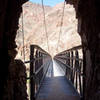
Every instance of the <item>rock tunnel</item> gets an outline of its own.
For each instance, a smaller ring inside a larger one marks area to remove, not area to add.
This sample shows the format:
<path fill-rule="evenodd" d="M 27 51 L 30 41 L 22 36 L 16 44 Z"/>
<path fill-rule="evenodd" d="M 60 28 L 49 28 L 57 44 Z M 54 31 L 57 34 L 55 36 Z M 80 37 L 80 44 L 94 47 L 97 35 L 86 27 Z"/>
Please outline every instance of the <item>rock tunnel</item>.
<path fill-rule="evenodd" d="M 0 100 L 27 100 L 26 86 L 26 82 L 25 78 L 26 76 L 25 69 L 26 71 L 25 66 L 21 60 L 16 60 L 14 59 L 17 53 L 15 49 L 16 49 L 17 46 L 15 42 L 15 38 L 17 33 L 18 27 L 18 22 L 20 15 L 22 11 L 22 4 L 23 4 L 28 1 L 26 0 L 1 0 L 0 3 L 0 48 L 0 58 L 1 62 L 0 79 Z M 74 6 L 76 11 L 76 15 L 78 20 L 78 32 L 81 37 L 82 42 L 83 54 L 83 58 L 84 74 L 86 77 L 83 82 L 84 82 L 84 100 L 99 100 L 100 98 L 100 12 L 99 14 L 100 8 L 100 1 L 98 0 L 66 0 L 66 3 L 68 3 Z M 18 87 L 18 89 L 15 88 Z"/>

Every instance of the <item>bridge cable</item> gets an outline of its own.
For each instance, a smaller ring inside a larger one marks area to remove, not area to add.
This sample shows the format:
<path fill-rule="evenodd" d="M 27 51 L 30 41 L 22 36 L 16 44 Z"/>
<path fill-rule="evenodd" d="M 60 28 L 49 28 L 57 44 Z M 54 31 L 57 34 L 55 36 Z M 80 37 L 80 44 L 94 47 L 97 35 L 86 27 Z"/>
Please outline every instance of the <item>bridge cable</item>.
<path fill-rule="evenodd" d="M 24 17 L 23 8 L 22 6 L 22 37 L 23 39 L 22 38 L 23 42 L 23 58 L 25 63 L 25 45 L 24 32 L 24 23 L 23 22 L 24 18 L 23 17 Z"/>
<path fill-rule="evenodd" d="M 61 34 L 62 32 L 62 28 L 64 16 L 65 7 L 66 1 L 64 0 L 64 4 L 62 14 L 61 22 L 60 26 L 61 24 L 60 28 L 58 40 L 57 47 L 57 51 L 58 53 L 58 49 L 60 41 Z"/>
<path fill-rule="evenodd" d="M 49 43 L 47 30 L 46 20 L 45 13 L 44 5 L 43 0 L 41 0 L 42 4 L 43 13 L 44 19 L 44 26 L 46 35 L 47 41 L 48 53 L 49 51 Z"/>

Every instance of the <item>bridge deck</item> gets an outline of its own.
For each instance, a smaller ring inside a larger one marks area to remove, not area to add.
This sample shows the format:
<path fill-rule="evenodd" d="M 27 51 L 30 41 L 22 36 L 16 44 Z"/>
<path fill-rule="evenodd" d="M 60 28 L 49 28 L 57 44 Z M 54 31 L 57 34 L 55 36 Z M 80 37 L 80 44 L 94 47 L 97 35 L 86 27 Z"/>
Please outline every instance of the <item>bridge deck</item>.
<path fill-rule="evenodd" d="M 75 89 L 74 89 L 72 85 L 67 79 L 65 76 L 65 73 L 58 63 L 56 61 L 52 61 L 54 62 L 51 62 L 48 72 L 42 84 L 36 100 L 80 100 L 79 96 Z"/>

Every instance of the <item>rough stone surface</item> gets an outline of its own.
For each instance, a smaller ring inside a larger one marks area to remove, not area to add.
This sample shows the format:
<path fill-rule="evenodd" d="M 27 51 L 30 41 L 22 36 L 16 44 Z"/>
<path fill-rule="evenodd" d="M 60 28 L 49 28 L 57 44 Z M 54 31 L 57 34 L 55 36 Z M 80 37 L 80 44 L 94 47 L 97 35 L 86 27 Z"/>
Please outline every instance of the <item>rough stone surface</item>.
<path fill-rule="evenodd" d="M 9 87 L 11 87 L 15 84 L 14 83 L 10 81 L 10 82 L 7 81 L 11 71 L 9 71 L 9 65 L 11 61 L 14 61 L 14 57 L 15 57 L 17 52 L 16 52 L 15 48 L 16 48 L 15 38 L 16 36 L 16 32 L 18 28 L 18 22 L 20 14 L 22 10 L 22 7 L 21 7 L 23 3 L 24 3 L 28 0 L 0 0 L 0 63 L 1 61 L 0 65 L 1 69 L 0 70 L 0 100 L 2 100 L 5 98 L 2 98 L 6 96 L 6 100 L 12 100 L 7 98 L 11 98 L 13 96 L 9 95 L 7 95 L 3 92 L 6 91 L 11 91 L 11 88 L 4 88 L 9 85 L 11 86 Z"/>
<path fill-rule="evenodd" d="M 11 61 L 9 68 L 9 72 L 7 81 L 7 85 L 5 87 L 5 94 L 3 100 L 29 100 L 27 99 L 26 86 L 26 68 L 22 61 L 20 60 L 13 60 L 15 61 Z"/>

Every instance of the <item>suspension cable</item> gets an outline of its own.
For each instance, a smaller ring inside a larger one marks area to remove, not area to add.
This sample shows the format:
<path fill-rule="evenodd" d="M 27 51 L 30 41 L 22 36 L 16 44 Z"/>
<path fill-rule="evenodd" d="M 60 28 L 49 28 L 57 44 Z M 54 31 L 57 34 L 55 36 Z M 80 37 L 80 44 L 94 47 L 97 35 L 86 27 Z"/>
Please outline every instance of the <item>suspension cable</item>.
<path fill-rule="evenodd" d="M 23 15 L 23 6 L 22 9 L 22 34 L 23 46 L 23 58 L 25 63 L 25 44 L 24 41 L 25 43 L 24 39 L 25 41 L 24 36 L 24 28 L 23 17 L 24 13 Z"/>
<path fill-rule="evenodd" d="M 62 31 L 63 22 L 64 16 L 65 5 L 66 1 L 64 0 L 64 4 L 62 13 L 61 24 L 59 34 L 57 46 L 57 52 L 59 52 L 58 49 L 60 41 L 60 39 Z"/>
<path fill-rule="evenodd" d="M 49 51 L 49 43 L 47 30 L 46 20 L 45 16 L 45 12 L 43 0 L 41 0 L 42 4 L 43 13 L 44 19 L 44 26 L 46 35 L 47 41 L 48 53 Z"/>

